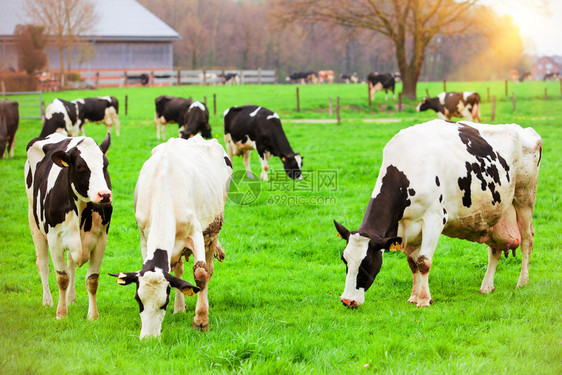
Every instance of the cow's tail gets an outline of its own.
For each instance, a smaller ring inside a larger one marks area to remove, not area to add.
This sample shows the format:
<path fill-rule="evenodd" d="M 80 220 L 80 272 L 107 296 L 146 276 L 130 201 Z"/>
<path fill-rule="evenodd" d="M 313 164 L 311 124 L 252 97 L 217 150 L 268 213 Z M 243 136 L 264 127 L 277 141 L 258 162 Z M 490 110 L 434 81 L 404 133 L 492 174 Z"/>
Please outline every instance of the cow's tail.
<path fill-rule="evenodd" d="M 118 113 L 119 115 L 119 104 L 117 98 L 113 97 L 112 98 L 112 104 L 115 109 L 117 115 Z"/>

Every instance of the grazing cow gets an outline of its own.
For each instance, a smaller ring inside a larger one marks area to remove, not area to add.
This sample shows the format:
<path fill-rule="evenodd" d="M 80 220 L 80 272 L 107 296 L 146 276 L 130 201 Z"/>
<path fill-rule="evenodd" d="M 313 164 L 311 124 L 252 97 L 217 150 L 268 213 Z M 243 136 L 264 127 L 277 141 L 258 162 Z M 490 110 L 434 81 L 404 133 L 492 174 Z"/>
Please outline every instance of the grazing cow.
<path fill-rule="evenodd" d="M 7 157 L 14 156 L 15 139 L 19 123 L 19 105 L 17 101 L 2 100 L 4 101 L 0 101 L 0 158 L 3 158 L 5 152 Z"/>
<path fill-rule="evenodd" d="M 481 122 L 480 113 L 480 102 L 481 100 L 479 94 L 475 92 L 443 92 L 434 98 L 424 98 L 420 104 L 415 108 L 418 112 L 430 109 L 434 110 L 440 118 L 447 120 L 451 120 L 452 117 L 463 117 L 470 121 L 476 121 Z"/>
<path fill-rule="evenodd" d="M 42 130 L 39 137 L 42 138 L 54 133 L 59 133 L 63 135 L 77 136 L 80 128 L 80 120 L 78 114 L 78 109 L 76 103 L 60 99 L 56 99 L 47 106 Z"/>
<path fill-rule="evenodd" d="M 544 75 L 543 80 L 543 81 L 552 80 L 558 80 L 560 77 L 560 73 L 558 72 L 548 72 Z"/>
<path fill-rule="evenodd" d="M 86 277 L 86 285 L 89 295 L 88 319 L 93 320 L 98 318 L 96 295 L 101 264 L 106 247 L 107 237 L 112 211 L 112 196 L 110 178 L 107 170 L 108 161 L 105 155 L 110 144 L 109 132 L 99 147 L 93 139 L 85 137 L 68 138 L 60 134 L 53 134 L 45 138 L 36 138 L 27 145 L 28 158 L 25 165 L 26 187 L 29 206 L 28 216 L 32 236 L 36 251 L 37 266 L 43 286 L 43 304 L 50 307 L 53 303 L 48 283 L 49 265 L 49 250 L 54 267 L 59 291 L 59 298 L 56 313 L 57 320 L 67 315 L 67 305 L 75 301 L 75 276 L 76 268 L 89 261 Z M 68 249 L 67 264 L 65 262 L 65 253 Z"/>
<path fill-rule="evenodd" d="M 78 110 L 79 127 L 84 137 L 85 135 L 84 126 L 85 122 L 103 122 L 106 124 L 108 132 L 110 132 L 113 124 L 115 122 L 116 131 L 116 135 L 120 136 L 120 123 L 118 115 L 118 100 L 114 97 L 107 96 L 105 97 L 78 99 L 71 101 L 77 106 Z"/>
<path fill-rule="evenodd" d="M 385 100 L 389 99 L 388 98 L 388 90 L 392 90 L 393 97 L 395 100 L 395 94 L 396 74 L 392 73 L 375 73 L 368 74 L 367 79 L 369 88 L 369 92 L 370 100 L 374 100 L 374 96 L 376 92 L 383 90 L 385 91 Z"/>
<path fill-rule="evenodd" d="M 233 85 L 231 84 L 237 85 L 240 83 L 239 78 L 239 74 L 237 73 L 224 73 L 219 75 L 218 76 L 218 77 L 223 85 Z"/>
<path fill-rule="evenodd" d="M 156 98 L 155 101 L 156 110 L 155 115 L 155 123 L 157 131 L 157 139 L 160 139 L 160 134 L 162 134 L 162 139 L 166 141 L 166 125 L 169 123 L 173 123 L 182 124 L 185 114 L 193 102 L 191 98 L 188 99 L 164 95 Z"/>
<path fill-rule="evenodd" d="M 359 75 L 358 77 L 357 73 L 347 74 L 349 73 L 345 73 L 340 75 L 340 79 L 344 81 L 344 82 L 348 84 L 351 83 L 358 83 L 359 81 Z"/>
<path fill-rule="evenodd" d="M 290 83 L 296 83 L 305 84 L 310 83 L 314 84 L 318 83 L 318 77 L 316 73 L 314 72 L 295 72 L 286 77 L 286 81 Z"/>
<path fill-rule="evenodd" d="M 532 74 L 531 72 L 527 71 L 526 72 L 522 72 L 520 75 L 519 81 L 521 82 L 526 81 L 532 80 L 533 79 Z"/>
<path fill-rule="evenodd" d="M 198 101 L 194 101 L 185 113 L 179 128 L 179 134 L 180 138 L 188 139 L 199 133 L 204 137 L 209 139 L 212 138 L 211 128 L 209 122 L 209 112 L 205 104 Z"/>
<path fill-rule="evenodd" d="M 348 307 L 356 307 L 364 303 L 364 295 L 381 269 L 384 250 L 399 249 L 408 256 L 408 263 L 413 275 L 412 293 L 408 301 L 420 307 L 427 306 L 432 302 L 428 282 L 428 276 L 440 234 L 488 245 L 488 267 L 480 289 L 481 294 L 494 291 L 494 274 L 502 252 L 514 251 L 521 245 L 522 267 L 517 287 L 528 284 L 529 255 L 532 250 L 533 238 L 532 213 L 534 208 L 542 145 L 541 137 L 531 128 L 523 128 L 518 125 L 483 125 L 475 123 L 449 123 L 439 119 L 401 130 L 384 148 L 382 165 L 362 222 L 358 230 L 349 231 L 339 223 L 334 222 L 339 235 L 348 241 L 342 257 L 347 269 L 345 288 L 340 300 Z"/>
<path fill-rule="evenodd" d="M 322 70 L 317 73 L 319 83 L 333 83 L 334 81 L 335 75 L 334 71 L 330 70 Z"/>
<path fill-rule="evenodd" d="M 224 112 L 225 142 L 228 153 L 230 157 L 242 155 L 248 178 L 254 178 L 250 168 L 250 156 L 251 150 L 257 150 L 261 162 L 262 170 L 260 179 L 268 181 L 268 162 L 271 156 L 277 156 L 281 158 L 285 170 L 288 176 L 293 179 L 302 179 L 302 167 L 303 159 L 298 153 L 294 153 L 284 132 L 278 114 L 265 108 L 252 105 L 237 107 L 231 107 Z"/>
<path fill-rule="evenodd" d="M 221 145 L 215 139 L 207 141 L 198 135 L 188 140 L 173 138 L 153 149 L 151 158 L 145 162 L 141 170 L 135 191 L 135 214 L 140 233 L 143 262 L 142 270 L 137 272 L 113 274 L 119 284 L 125 285 L 135 282 L 137 288 L 135 298 L 139 305 L 142 324 L 140 337 L 159 337 L 172 286 L 177 289 L 173 313 L 185 312 L 185 296 L 199 292 L 193 322 L 193 329 L 208 330 L 208 284 L 213 272 L 213 257 L 223 261 L 224 253 L 218 240 L 218 235 L 223 223 L 224 206 L 227 196 L 232 168 L 232 164 Z M 183 257 L 187 261 L 191 253 L 194 257 L 194 272 L 195 286 L 181 279 L 184 268 Z M 174 269 L 175 277 L 169 273 Z"/>

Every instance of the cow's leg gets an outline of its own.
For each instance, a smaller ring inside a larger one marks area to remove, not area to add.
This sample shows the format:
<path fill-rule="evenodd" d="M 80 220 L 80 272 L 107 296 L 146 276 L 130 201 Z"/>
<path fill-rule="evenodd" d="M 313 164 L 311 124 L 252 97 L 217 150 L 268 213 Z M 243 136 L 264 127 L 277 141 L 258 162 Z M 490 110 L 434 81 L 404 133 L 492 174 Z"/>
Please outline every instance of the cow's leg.
<path fill-rule="evenodd" d="M 155 118 L 154 118 L 156 130 L 157 136 L 157 140 L 160 140 L 160 121 L 156 113 L 155 114 Z"/>
<path fill-rule="evenodd" d="M 88 292 L 89 299 L 88 318 L 91 321 L 99 319 L 99 315 L 97 305 L 97 294 L 98 284 L 102 260 L 106 249 L 107 239 L 106 229 L 103 227 L 102 233 L 98 239 L 94 248 L 91 252 L 85 281 Z"/>
<path fill-rule="evenodd" d="M 193 273 L 196 284 L 200 289 L 197 295 L 197 301 L 193 323 L 193 328 L 198 330 L 207 331 L 209 326 L 208 315 L 207 284 L 210 277 L 209 274 L 209 264 L 208 257 L 205 250 L 205 242 L 200 228 L 194 228 L 194 233 L 191 237 L 193 244 L 192 252 L 194 256 L 194 262 Z M 210 260 L 212 265 L 212 258 L 213 254 L 210 254 Z"/>
<path fill-rule="evenodd" d="M 56 278 L 59 291 L 59 295 L 56 314 L 56 319 L 62 319 L 68 314 L 66 299 L 66 295 L 69 283 L 69 273 L 64 257 L 64 252 L 61 241 L 58 237 L 58 233 L 52 233 L 55 231 L 50 231 L 48 235 L 48 240 L 50 247 L 51 256 L 56 274 Z"/>
<path fill-rule="evenodd" d="M 440 112 L 436 112 L 437 116 L 442 119 L 445 120 L 450 120 L 444 113 Z"/>
<path fill-rule="evenodd" d="M 437 220 L 428 217 L 424 222 L 422 228 L 422 242 L 419 256 L 417 257 L 416 264 L 421 276 L 421 285 L 418 300 L 417 307 L 428 307 L 433 301 L 430 292 L 428 282 L 428 278 L 431 267 L 433 255 L 439 239 L 440 234 L 443 229 L 443 224 Z"/>
<path fill-rule="evenodd" d="M 413 258 L 408 256 L 407 261 L 408 259 L 408 264 L 412 272 L 413 280 L 412 290 L 411 295 L 407 302 L 417 304 L 419 296 L 421 289 L 421 275 L 417 265 Z"/>
<path fill-rule="evenodd" d="M 75 278 L 77 265 L 76 264 L 72 259 L 71 255 L 67 256 L 67 262 L 69 281 L 69 287 L 67 290 L 66 295 L 66 299 L 67 305 L 73 304 L 76 300 L 75 283 Z"/>
<path fill-rule="evenodd" d="M 526 285 L 529 281 L 529 264 L 530 254 L 533 248 L 533 241 L 534 231 L 532 223 L 532 214 L 534 203 L 533 201 L 532 204 L 526 207 L 520 208 L 522 207 L 516 208 L 518 225 L 521 237 L 521 244 L 522 264 L 520 276 L 517 285 L 518 288 Z"/>
<path fill-rule="evenodd" d="M 222 246 L 218 240 L 217 238 L 216 243 L 216 245 L 214 253 L 214 257 L 220 262 L 223 262 L 225 258 L 225 253 L 223 249 L 222 250 Z"/>
<path fill-rule="evenodd" d="M 262 169 L 261 173 L 260 178 L 265 181 L 268 181 L 268 162 L 271 156 L 272 155 L 268 152 L 264 152 L 263 155 L 260 155 L 260 160 Z"/>
<path fill-rule="evenodd" d="M 480 113 L 480 107 L 479 103 L 475 103 L 472 109 L 472 116 L 476 122 L 481 122 Z"/>
<path fill-rule="evenodd" d="M 47 240 L 44 236 L 35 226 L 35 222 L 32 213 L 30 213 L 29 221 L 32 234 L 32 237 L 36 251 L 36 265 L 41 278 L 43 293 L 43 305 L 48 306 L 52 306 L 53 302 L 49 287 L 48 277 L 49 271 L 49 248 Z"/>
<path fill-rule="evenodd" d="M 461 112 L 461 113 L 466 120 L 469 121 L 473 121 L 472 115 L 471 111 L 469 107 L 464 107 Z"/>
<path fill-rule="evenodd" d="M 209 245 L 209 249 L 206 249 L 206 269 L 205 267 L 206 275 L 205 282 L 200 285 L 196 278 L 197 284 L 201 289 L 197 295 L 198 297 L 193 325 L 196 330 L 207 331 L 209 328 L 208 312 L 209 308 L 208 297 L 208 292 L 209 282 L 212 276 L 214 269 L 213 259 L 216 246 L 216 240 Z"/>
<path fill-rule="evenodd" d="M 246 150 L 243 154 L 243 161 L 247 175 L 248 178 L 254 179 L 255 177 L 252 172 L 250 166 L 250 158 L 251 152 L 250 150 Z"/>
<path fill-rule="evenodd" d="M 502 252 L 488 247 L 489 254 L 488 261 L 488 267 L 481 285 L 479 292 L 485 294 L 491 293 L 495 290 L 494 283 L 494 277 L 497 266 L 501 257 Z"/>
<path fill-rule="evenodd" d="M 14 133 L 14 134 L 11 138 L 10 143 L 9 141 L 8 148 L 10 157 L 14 158 L 14 153 L 15 143 L 16 133 Z"/>
<path fill-rule="evenodd" d="M 182 312 L 185 312 L 186 307 L 184 294 L 180 290 L 176 290 L 176 293 L 174 305 L 174 314 Z M 173 270 L 176 277 L 181 278 L 184 270 L 183 256 L 180 257 Z"/>
<path fill-rule="evenodd" d="M 385 90 L 385 101 L 388 101 L 388 92 L 389 91 Z"/>

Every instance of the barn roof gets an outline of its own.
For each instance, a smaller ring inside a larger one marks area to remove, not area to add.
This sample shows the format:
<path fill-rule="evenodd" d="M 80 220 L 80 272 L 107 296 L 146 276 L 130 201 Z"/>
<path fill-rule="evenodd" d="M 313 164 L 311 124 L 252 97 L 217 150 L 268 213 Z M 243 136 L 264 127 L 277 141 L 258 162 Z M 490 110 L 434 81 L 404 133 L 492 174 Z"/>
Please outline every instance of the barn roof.
<path fill-rule="evenodd" d="M 95 40 L 134 41 L 172 41 L 181 39 L 180 35 L 173 29 L 145 8 L 135 0 L 95 0 L 94 3 L 99 17 L 97 25 L 87 33 L 80 36 L 86 39 Z M 29 22 L 23 9 L 24 0 L 0 0 L 0 38 L 11 38 L 17 24 L 24 24 Z"/>

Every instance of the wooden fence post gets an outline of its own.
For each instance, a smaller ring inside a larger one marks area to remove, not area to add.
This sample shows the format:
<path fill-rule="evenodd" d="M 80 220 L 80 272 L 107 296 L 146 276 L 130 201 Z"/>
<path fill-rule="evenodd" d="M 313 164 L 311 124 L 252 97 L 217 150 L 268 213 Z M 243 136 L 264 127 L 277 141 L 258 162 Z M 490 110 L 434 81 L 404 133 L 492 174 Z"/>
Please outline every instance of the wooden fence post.
<path fill-rule="evenodd" d="M 446 80 L 443 80 L 443 88 L 444 92 L 447 92 L 446 84 Z"/>
<path fill-rule="evenodd" d="M 508 80 L 505 80 L 505 95 L 507 98 L 508 94 Z"/>
<path fill-rule="evenodd" d="M 494 95 L 492 98 L 491 119 L 490 117 L 490 120 L 491 122 L 494 121 L 495 115 L 496 102 L 496 98 Z"/>
<path fill-rule="evenodd" d="M 213 94 L 213 114 L 216 115 L 216 94 Z"/>
<path fill-rule="evenodd" d="M 128 95 L 125 95 L 125 114 L 127 117 L 128 113 Z"/>
<path fill-rule="evenodd" d="M 299 88 L 297 85 L 296 90 L 296 94 L 297 108 L 297 112 L 300 112 L 300 101 Z"/>
<path fill-rule="evenodd" d="M 98 70 L 96 73 L 96 89 L 99 88 L 99 82 L 100 74 Z"/>
<path fill-rule="evenodd" d="M 340 98 L 341 97 L 337 96 L 336 103 L 336 109 L 337 123 L 339 124 L 341 123 L 340 108 Z"/>
<path fill-rule="evenodd" d="M 180 86 L 181 84 L 181 70 L 178 70 L 177 73 L 177 85 Z"/>
<path fill-rule="evenodd" d="M 258 84 L 260 84 L 261 86 L 262 82 L 262 72 L 261 68 L 258 68 Z"/>
<path fill-rule="evenodd" d="M 491 88 L 487 87 L 487 102 L 490 102 L 490 89 Z"/>
<path fill-rule="evenodd" d="M 367 84 L 368 92 L 368 104 L 370 108 L 372 105 L 371 97 L 370 93 L 370 89 L 369 84 Z"/>
<path fill-rule="evenodd" d="M 206 85 L 206 70 L 201 71 L 203 72 L 203 82 L 202 80 L 203 85 Z"/>
<path fill-rule="evenodd" d="M 127 87 L 128 87 L 128 76 L 127 71 L 124 71 L 124 86 Z"/>
<path fill-rule="evenodd" d="M 403 93 L 401 91 L 398 95 L 398 108 L 399 112 L 402 112 L 402 97 Z M 428 97 L 429 99 L 429 94 Z"/>
<path fill-rule="evenodd" d="M 154 73 L 152 70 L 150 73 L 150 86 L 152 87 L 154 86 L 154 82 L 155 76 L 154 78 Z"/>
<path fill-rule="evenodd" d="M 329 116 L 332 116 L 333 114 L 333 110 L 332 99 L 330 96 L 329 101 Z"/>
<path fill-rule="evenodd" d="M 517 111 L 516 110 L 516 99 L 515 92 L 512 92 L 512 96 L 513 112 Z"/>

